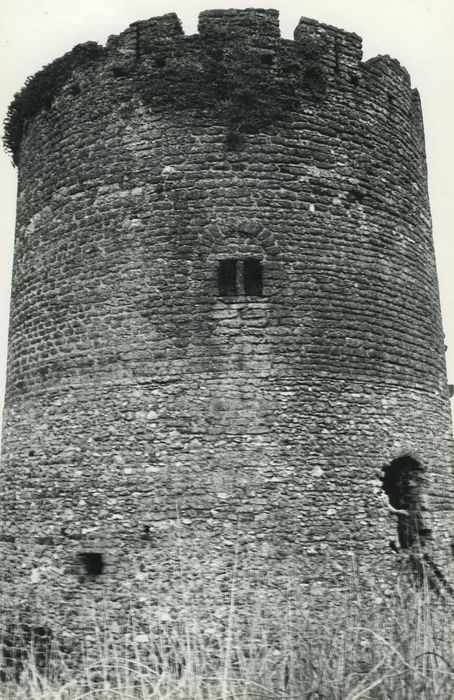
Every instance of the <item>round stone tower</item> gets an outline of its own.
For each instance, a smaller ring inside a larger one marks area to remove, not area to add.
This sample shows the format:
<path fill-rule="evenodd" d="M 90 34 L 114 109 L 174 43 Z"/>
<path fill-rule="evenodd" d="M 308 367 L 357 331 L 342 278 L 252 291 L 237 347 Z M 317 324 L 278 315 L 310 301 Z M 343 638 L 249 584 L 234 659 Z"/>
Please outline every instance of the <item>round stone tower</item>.
<path fill-rule="evenodd" d="M 253 581 L 266 579 L 276 587 L 290 571 L 304 589 L 348 588 L 353 554 L 359 572 L 389 585 L 404 551 L 421 545 L 438 563 L 453 525 L 452 431 L 429 207 L 421 107 L 406 70 L 386 55 L 362 62 L 360 37 L 303 17 L 292 41 L 280 39 L 276 10 L 207 11 L 200 15 L 198 35 L 185 36 L 174 14 L 135 23 L 102 47 L 91 43 L 78 46 L 33 77 L 11 105 L 5 134 L 19 177 L 1 484 L 4 605 L 29 601 L 55 618 L 56 624 L 81 624 L 90 601 L 107 600 L 114 611 L 168 594 L 180 573 L 202 572 L 206 592 L 228 573 L 234 559 Z"/>

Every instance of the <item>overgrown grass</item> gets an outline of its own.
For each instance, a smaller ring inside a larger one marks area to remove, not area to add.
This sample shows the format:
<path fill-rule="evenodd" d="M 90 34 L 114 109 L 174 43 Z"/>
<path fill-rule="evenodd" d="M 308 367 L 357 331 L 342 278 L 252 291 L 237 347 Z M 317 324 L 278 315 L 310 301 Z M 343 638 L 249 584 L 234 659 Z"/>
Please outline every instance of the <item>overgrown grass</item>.
<path fill-rule="evenodd" d="M 114 627 L 103 633 L 101 621 L 94 619 L 86 634 L 90 642 L 80 657 L 78 673 L 73 670 L 74 658 L 69 660 L 54 646 L 45 672 L 38 670 L 31 647 L 20 671 L 4 680 L 0 694 L 1 700 L 183 700 L 287 699 L 324 700 L 357 700 L 361 697 L 376 700 L 441 700 L 454 698 L 454 601 L 437 598 L 426 588 L 415 589 L 403 584 L 389 598 L 351 601 L 350 597 L 336 598 L 326 613 L 327 601 L 301 599 L 301 605 L 283 605 L 278 613 L 270 611 L 266 597 L 258 591 L 249 614 L 240 603 L 239 582 L 232 584 L 229 604 L 218 610 L 207 602 L 205 607 L 189 595 L 177 613 L 150 607 L 145 624 L 131 615 L 126 631 Z"/>

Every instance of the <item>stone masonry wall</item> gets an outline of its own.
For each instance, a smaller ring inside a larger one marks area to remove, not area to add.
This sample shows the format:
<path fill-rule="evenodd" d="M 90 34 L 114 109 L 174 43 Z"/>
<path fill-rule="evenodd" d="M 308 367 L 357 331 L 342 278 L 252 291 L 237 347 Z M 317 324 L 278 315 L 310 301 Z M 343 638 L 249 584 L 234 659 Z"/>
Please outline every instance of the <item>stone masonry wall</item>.
<path fill-rule="evenodd" d="M 269 10 L 202 12 L 198 36 L 185 37 L 174 14 L 135 24 L 110 42 L 97 60 L 74 71 L 49 108 L 24 125 L 18 152 L 19 184 L 1 487 L 6 603 L 30 599 L 60 626 L 79 627 L 89 601 L 107 597 L 116 611 L 153 589 L 158 602 L 173 589 L 176 542 L 186 572 L 194 566 L 222 580 L 235 551 L 251 577 L 283 581 L 290 568 L 309 592 L 314 584 L 348 588 L 352 552 L 361 570 L 388 585 L 397 568 L 388 541 L 396 539 L 396 517 L 389 514 L 379 480 L 382 465 L 405 453 L 417 458 L 425 469 L 427 521 L 437 551 L 447 544 L 453 524 L 452 432 L 426 178 L 423 129 L 419 99 L 404 68 L 387 56 L 361 63 L 361 40 L 355 35 L 302 18 L 293 42 L 279 39 L 277 12 Z M 216 272 L 221 259 L 258 258 L 263 266 L 263 297 L 219 297 Z M 102 552 L 106 568 L 96 584 L 82 574 L 77 555 L 85 551 Z"/>

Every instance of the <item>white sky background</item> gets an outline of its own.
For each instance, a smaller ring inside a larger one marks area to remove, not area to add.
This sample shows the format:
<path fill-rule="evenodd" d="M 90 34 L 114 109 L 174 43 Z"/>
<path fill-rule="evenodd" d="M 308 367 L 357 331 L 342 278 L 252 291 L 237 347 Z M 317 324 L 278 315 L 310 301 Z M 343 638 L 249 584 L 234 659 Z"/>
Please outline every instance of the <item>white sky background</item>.
<path fill-rule="evenodd" d="M 454 81 L 454 0 L 275 0 L 271 2 L 248 0 L 244 2 L 215 0 L 194 2 L 154 0 L 0 0 L 0 111 L 2 121 L 12 97 L 23 85 L 26 78 L 79 43 L 91 40 L 104 44 L 110 34 L 117 34 L 135 21 L 175 11 L 181 18 L 186 35 L 197 31 L 197 15 L 203 9 L 259 7 L 279 9 L 281 31 L 283 38 L 291 38 L 300 17 L 304 15 L 362 35 L 365 60 L 377 54 L 390 54 L 409 70 L 413 86 L 420 90 L 424 115 L 431 201 L 447 352 L 449 379 L 454 383 L 454 241 L 451 232 L 450 198 L 453 190 L 454 136 L 454 98 L 452 92 Z M 0 152 L 0 406 L 2 406 L 6 358 L 8 312 L 15 211 L 16 173 L 7 154 Z"/>

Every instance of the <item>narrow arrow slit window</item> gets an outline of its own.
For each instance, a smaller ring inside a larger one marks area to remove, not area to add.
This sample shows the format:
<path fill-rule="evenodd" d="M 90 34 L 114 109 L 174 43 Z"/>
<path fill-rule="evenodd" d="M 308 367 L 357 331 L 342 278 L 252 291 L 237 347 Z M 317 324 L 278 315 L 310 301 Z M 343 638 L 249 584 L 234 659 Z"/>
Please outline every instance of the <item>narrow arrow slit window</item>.
<path fill-rule="evenodd" d="M 263 290 L 263 269 L 260 261 L 254 258 L 251 258 L 244 261 L 243 267 L 244 294 L 248 296 L 262 296 Z"/>
<path fill-rule="evenodd" d="M 219 261 L 218 274 L 218 290 L 220 296 L 237 296 L 237 260 L 233 259 L 225 259 Z"/>

